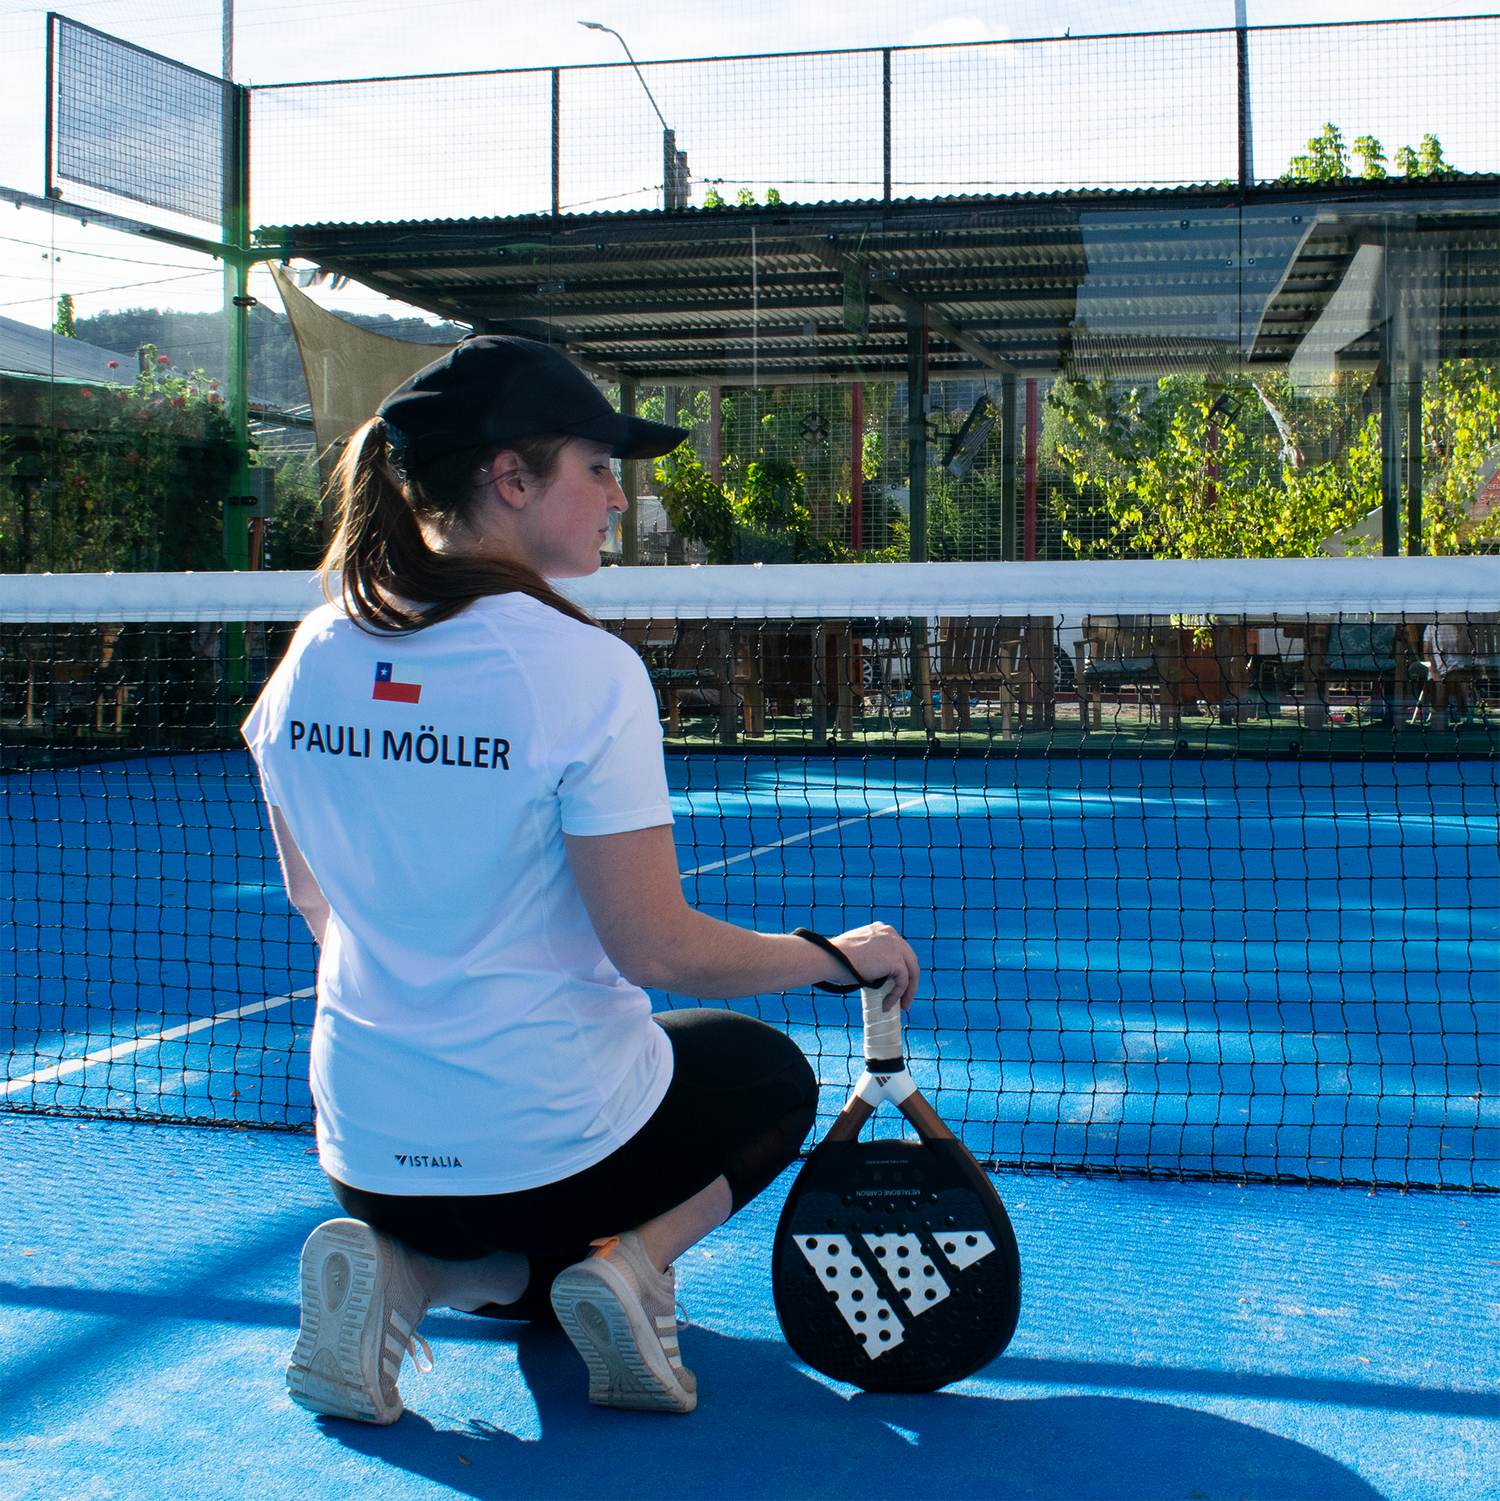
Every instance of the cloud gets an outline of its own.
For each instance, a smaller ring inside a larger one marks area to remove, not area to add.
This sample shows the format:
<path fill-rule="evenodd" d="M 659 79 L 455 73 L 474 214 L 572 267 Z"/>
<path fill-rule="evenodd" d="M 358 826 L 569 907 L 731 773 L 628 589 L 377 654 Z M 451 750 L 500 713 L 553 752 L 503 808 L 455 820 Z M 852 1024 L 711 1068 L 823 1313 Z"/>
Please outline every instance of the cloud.
<path fill-rule="evenodd" d="M 926 45 L 959 44 L 1008 39 L 1011 34 L 1010 28 L 970 15 L 964 15 L 945 19 L 922 28 L 911 36 L 908 45 Z"/>

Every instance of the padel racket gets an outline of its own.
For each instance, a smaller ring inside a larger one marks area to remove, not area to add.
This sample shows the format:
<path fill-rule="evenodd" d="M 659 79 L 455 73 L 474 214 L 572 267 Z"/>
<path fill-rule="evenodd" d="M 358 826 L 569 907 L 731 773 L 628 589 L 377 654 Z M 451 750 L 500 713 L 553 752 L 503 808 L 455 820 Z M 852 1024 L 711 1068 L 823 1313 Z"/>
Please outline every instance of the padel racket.
<path fill-rule="evenodd" d="M 931 1391 L 969 1375 L 1000 1355 L 1013 1335 L 1021 1306 L 1019 1250 L 1006 1211 L 988 1177 L 918 1091 L 904 1063 L 901 1008 L 883 1009 L 892 982 L 860 982 L 866 1066 L 846 1106 L 799 1173 L 784 1206 L 773 1245 L 773 1294 L 787 1343 L 803 1361 L 828 1376 L 873 1391 Z M 917 1131 L 920 1141 L 858 1141 L 858 1133 L 881 1102 L 894 1103 Z M 842 954 L 819 935 L 798 928 L 797 934 L 826 948 L 853 972 Z M 825 989 L 850 992 L 857 986 L 823 985 Z"/>

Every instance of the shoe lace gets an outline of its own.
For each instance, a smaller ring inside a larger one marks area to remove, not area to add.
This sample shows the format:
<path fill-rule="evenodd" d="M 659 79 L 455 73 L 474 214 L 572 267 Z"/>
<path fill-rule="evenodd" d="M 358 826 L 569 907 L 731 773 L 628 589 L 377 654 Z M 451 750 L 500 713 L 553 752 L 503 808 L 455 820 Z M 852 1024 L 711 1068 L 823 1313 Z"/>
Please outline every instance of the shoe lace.
<path fill-rule="evenodd" d="M 676 1329 L 681 1330 L 691 1327 L 690 1316 L 680 1299 L 675 1301 L 675 1308 L 677 1316 Z"/>
<path fill-rule="evenodd" d="M 430 1374 L 434 1368 L 435 1364 L 430 1347 L 425 1339 L 414 1330 L 406 1342 L 415 1368 L 423 1374 Z M 420 1344 L 420 1354 L 418 1349 Z"/>
<path fill-rule="evenodd" d="M 607 1258 L 620 1243 L 620 1236 L 607 1236 L 592 1240 L 589 1245 L 598 1248 L 596 1255 L 602 1258 Z"/>

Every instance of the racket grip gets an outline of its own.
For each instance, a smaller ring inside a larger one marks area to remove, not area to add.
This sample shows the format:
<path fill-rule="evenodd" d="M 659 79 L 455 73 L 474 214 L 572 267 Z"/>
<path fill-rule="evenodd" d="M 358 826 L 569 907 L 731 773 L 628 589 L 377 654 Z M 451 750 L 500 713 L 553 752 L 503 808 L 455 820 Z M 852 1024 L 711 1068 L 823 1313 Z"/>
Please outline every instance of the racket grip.
<path fill-rule="evenodd" d="M 888 1072 L 898 1071 L 903 1057 L 903 1019 L 899 1004 L 885 1010 L 884 1002 L 896 985 L 894 979 L 888 979 L 878 986 L 861 990 L 863 1017 L 864 1051 L 867 1064 L 878 1062 L 890 1065 Z"/>

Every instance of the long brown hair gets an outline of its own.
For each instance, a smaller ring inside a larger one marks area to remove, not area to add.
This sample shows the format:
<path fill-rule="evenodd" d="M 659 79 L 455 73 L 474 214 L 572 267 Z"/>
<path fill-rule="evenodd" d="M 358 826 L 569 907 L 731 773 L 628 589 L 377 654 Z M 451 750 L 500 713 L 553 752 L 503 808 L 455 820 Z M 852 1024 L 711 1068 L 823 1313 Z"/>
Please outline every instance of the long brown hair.
<path fill-rule="evenodd" d="M 332 488 L 339 507 L 339 525 L 322 563 L 326 594 L 334 574 L 342 575 L 342 601 L 364 628 L 381 633 L 411 633 L 454 616 L 481 597 L 512 592 L 525 594 L 584 624 L 598 624 L 529 566 L 515 560 L 438 552 L 428 546 L 421 524 L 425 520 L 444 532 L 468 522 L 485 487 L 479 473 L 496 452 L 495 445 L 472 447 L 442 456 L 402 475 L 396 467 L 385 422 L 377 416 L 351 437 L 335 469 Z M 528 474 L 544 485 L 552 479 L 569 436 L 553 434 L 511 441 L 505 447 L 518 455 Z"/>

